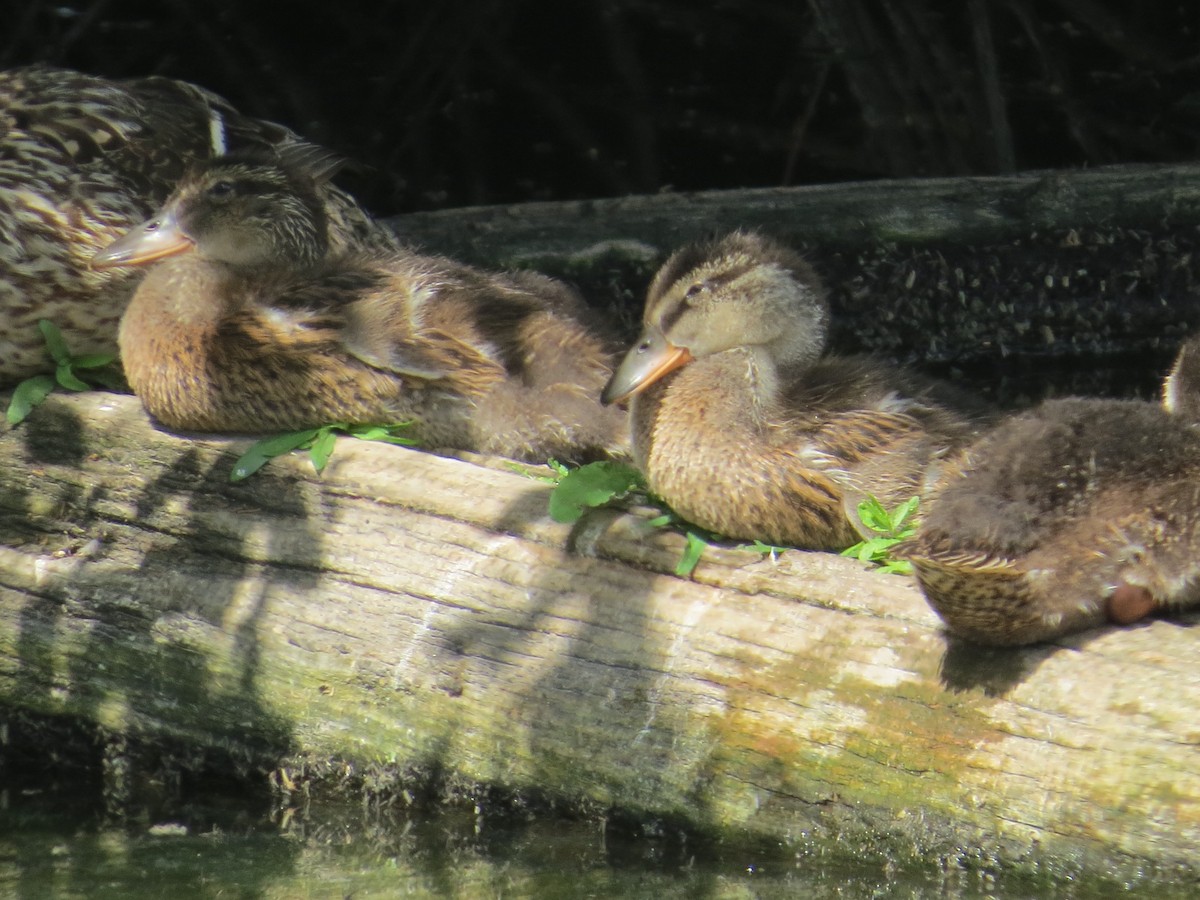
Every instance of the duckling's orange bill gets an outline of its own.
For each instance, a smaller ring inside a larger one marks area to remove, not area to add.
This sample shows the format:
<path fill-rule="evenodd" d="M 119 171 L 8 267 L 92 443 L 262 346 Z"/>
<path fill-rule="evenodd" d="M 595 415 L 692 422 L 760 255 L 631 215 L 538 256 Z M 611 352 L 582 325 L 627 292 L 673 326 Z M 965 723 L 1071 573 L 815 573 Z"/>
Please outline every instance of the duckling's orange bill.
<path fill-rule="evenodd" d="M 657 328 L 647 328 L 639 340 L 628 352 L 606 386 L 601 396 L 601 402 L 607 405 L 623 401 L 644 390 L 660 378 L 693 360 L 693 356 L 688 349 L 671 344 Z"/>
<path fill-rule="evenodd" d="M 186 251 L 193 247 L 193 242 L 182 232 L 172 212 L 164 212 L 133 228 L 123 236 L 96 253 L 91 260 L 91 267 L 99 269 L 127 265 L 142 265 Z"/>

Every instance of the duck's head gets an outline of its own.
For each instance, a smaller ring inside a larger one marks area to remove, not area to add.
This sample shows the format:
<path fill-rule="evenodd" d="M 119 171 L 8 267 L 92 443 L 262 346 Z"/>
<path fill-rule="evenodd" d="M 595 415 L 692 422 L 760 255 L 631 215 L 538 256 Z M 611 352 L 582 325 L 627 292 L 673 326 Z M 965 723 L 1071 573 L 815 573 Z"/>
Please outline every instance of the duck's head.
<path fill-rule="evenodd" d="M 625 357 L 602 393 L 604 403 L 619 402 L 646 389 L 661 377 L 691 361 L 740 347 L 761 349 L 774 365 L 815 362 L 825 347 L 829 313 L 825 292 L 813 269 L 795 252 L 759 234 L 737 232 L 715 241 L 687 246 L 669 257 L 649 287 L 641 335 Z"/>
<path fill-rule="evenodd" d="M 217 158 L 201 165 L 184 178 L 158 213 L 95 254 L 91 265 L 96 268 L 146 264 L 191 250 L 209 260 L 240 268 L 270 265 L 310 265 L 320 260 L 328 250 L 327 221 L 319 189 L 342 164 L 341 159 L 311 145 L 297 144 L 280 149 L 269 156 L 235 155 Z"/>

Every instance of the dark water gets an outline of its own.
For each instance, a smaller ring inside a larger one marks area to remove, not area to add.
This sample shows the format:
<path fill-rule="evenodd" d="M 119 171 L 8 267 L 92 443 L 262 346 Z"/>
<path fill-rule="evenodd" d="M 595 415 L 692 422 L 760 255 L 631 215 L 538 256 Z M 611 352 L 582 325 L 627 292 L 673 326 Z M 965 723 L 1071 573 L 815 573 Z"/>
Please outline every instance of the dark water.
<path fill-rule="evenodd" d="M 959 848 L 950 859 L 916 859 L 910 846 L 895 848 L 884 833 L 868 848 L 833 840 L 793 846 L 706 836 L 674 824 L 606 811 L 565 815 L 552 799 L 521 796 L 434 779 L 413 779 L 402 788 L 376 789 L 337 768 L 321 780 L 287 782 L 288 791 L 272 787 L 264 771 L 238 771 L 219 755 L 205 762 L 159 739 L 145 746 L 101 736 L 70 719 L 9 711 L 7 726 L 0 714 L 0 898 L 115 898 L 345 898 L 424 897 L 501 898 L 815 898 L 1200 896 L 1194 874 L 1132 869 L 1129 861 L 1105 860 L 1098 871 L 1034 861 L 1002 867 L 987 846 Z"/>
<path fill-rule="evenodd" d="M 29 811 L 0 815 L 0 895 L 7 897 L 129 898 L 284 897 L 731 897 L 790 896 L 795 890 L 833 896 L 852 884 L 856 895 L 912 896 L 917 889 L 937 886 L 929 880 L 890 884 L 883 872 L 857 872 L 826 868 L 805 872 L 783 863 L 721 863 L 663 853 L 654 843 L 614 847 L 598 827 L 584 823 L 511 824 L 484 836 L 460 815 L 434 815 L 382 822 L 348 816 L 335 821 L 257 822 L 193 832 L 180 825 L 107 826 L 77 823 L 67 815 Z"/>
<path fill-rule="evenodd" d="M 1187 896 L 1186 890 L 1105 881 L 1101 872 L 1094 877 L 995 873 L 971 864 L 931 864 L 918 870 L 901 870 L 811 848 L 802 855 L 769 848 L 743 849 L 719 843 L 691 843 L 679 833 L 621 833 L 597 820 L 566 820 L 550 815 L 490 818 L 465 809 L 419 813 L 323 803 L 318 811 L 279 807 L 253 798 L 223 797 L 218 805 L 193 804 L 157 821 L 145 809 L 119 821 L 86 807 L 86 798 L 59 787 L 52 791 L 6 790 L 0 812 L 0 898 L 341 898 L 410 897 L 663 898 L 1113 896 L 1153 889 L 1153 896 Z"/>

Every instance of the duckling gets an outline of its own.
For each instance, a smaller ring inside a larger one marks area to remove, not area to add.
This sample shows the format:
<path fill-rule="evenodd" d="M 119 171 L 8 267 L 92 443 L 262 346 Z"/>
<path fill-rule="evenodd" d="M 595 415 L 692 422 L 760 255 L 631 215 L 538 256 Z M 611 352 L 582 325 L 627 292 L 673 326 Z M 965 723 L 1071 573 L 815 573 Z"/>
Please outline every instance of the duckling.
<path fill-rule="evenodd" d="M 270 158 L 232 155 L 211 160 L 186 177 L 156 215 L 96 255 L 92 265 L 107 267 L 154 263 L 120 322 L 119 347 L 127 378 L 148 411 L 167 428 L 195 431 L 254 432 L 301 429 L 334 422 L 384 424 L 413 420 L 416 439 L 429 446 L 476 450 L 535 461 L 624 455 L 627 442 L 625 417 L 603 408 L 595 398 L 611 372 L 612 350 L 586 323 L 588 311 L 582 299 L 566 285 L 535 273 L 490 274 L 445 259 L 401 250 L 338 252 L 332 248 L 321 190 L 341 160 L 309 146 L 277 149 Z"/>
<path fill-rule="evenodd" d="M 1183 608 L 1200 602 L 1200 432 L 1196 427 L 1200 380 L 1194 368 L 1200 345 L 1195 339 L 1184 345 L 1164 391 L 1167 409 L 1144 401 L 1070 398 L 1048 401 L 997 426 L 969 448 L 947 477 L 913 538 L 893 551 L 911 560 L 922 591 L 953 634 L 978 643 L 1004 645 L 1032 643 L 1108 623 L 1128 625 L 1157 611 Z"/>
<path fill-rule="evenodd" d="M 191 163 L 238 149 L 269 149 L 299 141 L 287 127 L 241 115 L 222 98 L 192 84 L 159 77 L 113 82 L 65 69 L 37 66 L 0 72 L 0 385 L 46 370 L 49 360 L 36 322 L 44 317 L 57 324 L 74 353 L 114 352 L 119 318 L 141 275 L 134 269 L 94 269 L 88 265 L 93 254 L 149 215 L 164 201 Z M 374 224 L 349 196 L 326 184 L 322 189 L 334 243 L 395 244 L 388 229 Z"/>
<path fill-rule="evenodd" d="M 840 550 L 856 542 L 865 531 L 857 517 L 857 504 L 869 494 L 891 507 L 921 491 L 928 468 L 974 433 L 982 407 L 947 385 L 864 358 L 823 357 L 830 315 L 825 291 L 812 268 L 793 251 L 762 235 L 737 232 L 715 241 L 686 246 L 668 259 L 651 283 L 646 302 L 643 333 L 625 357 L 601 397 L 608 404 L 629 399 L 634 459 L 643 468 L 650 489 L 685 519 L 725 536 L 821 550 Z"/>

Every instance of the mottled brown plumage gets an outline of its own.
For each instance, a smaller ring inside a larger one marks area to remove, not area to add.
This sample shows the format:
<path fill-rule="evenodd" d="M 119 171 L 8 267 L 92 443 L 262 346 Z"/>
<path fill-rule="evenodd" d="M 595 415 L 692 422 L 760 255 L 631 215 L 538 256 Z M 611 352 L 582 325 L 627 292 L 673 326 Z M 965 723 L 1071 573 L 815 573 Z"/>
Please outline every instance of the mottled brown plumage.
<path fill-rule="evenodd" d="M 979 643 L 1020 645 L 1107 623 L 1129 624 L 1157 610 L 1182 608 L 1200 601 L 1200 434 L 1193 419 L 1145 402 L 1071 398 L 1051 401 L 1002 423 L 972 446 L 946 480 L 913 539 L 895 551 L 911 560 L 922 590 L 953 633 Z M 1191 395 L 1200 384 L 1179 382 L 1173 389 Z"/>
<path fill-rule="evenodd" d="M 824 291 L 812 269 L 792 251 L 760 235 L 736 233 L 719 240 L 683 248 L 666 262 L 649 289 L 641 338 L 629 352 L 603 394 L 607 403 L 630 397 L 634 456 L 645 472 L 650 489 L 687 520 L 727 536 L 819 549 L 842 549 L 860 538 L 857 504 L 871 494 L 890 507 L 921 491 L 930 466 L 973 434 L 977 405 L 948 386 L 864 358 L 824 358 L 828 312 Z"/>
<path fill-rule="evenodd" d="M 187 83 L 156 77 L 114 82 L 63 69 L 40 66 L 0 72 L 0 385 L 51 368 L 37 323 L 42 317 L 54 321 L 76 353 L 115 351 L 118 320 L 142 273 L 134 269 L 96 270 L 88 266 L 93 253 L 151 214 L 165 199 L 189 165 L 229 149 L 270 148 L 297 143 L 298 137 L 282 126 L 240 115 L 219 96 Z M 335 242 L 387 244 L 394 240 L 386 229 L 375 226 L 348 196 L 327 185 L 323 190 Z"/>
<path fill-rule="evenodd" d="M 584 302 L 567 286 L 534 273 L 490 274 L 445 259 L 401 251 L 340 251 L 329 246 L 320 187 L 336 165 L 327 155 L 297 146 L 268 158 L 230 156 L 208 162 L 183 181 L 158 214 L 96 257 L 104 267 L 158 261 L 140 285 L 120 325 L 120 352 L 129 382 L 149 412 L 167 427 L 183 430 L 249 432 L 298 429 L 336 422 L 386 424 L 412 420 L 416 437 L 427 446 L 472 449 L 536 461 L 621 455 L 627 442 L 624 417 L 600 406 L 596 398 L 611 370 L 607 344 L 587 327 Z"/>

